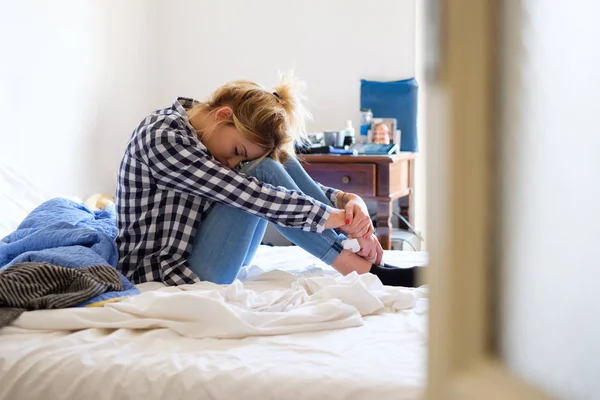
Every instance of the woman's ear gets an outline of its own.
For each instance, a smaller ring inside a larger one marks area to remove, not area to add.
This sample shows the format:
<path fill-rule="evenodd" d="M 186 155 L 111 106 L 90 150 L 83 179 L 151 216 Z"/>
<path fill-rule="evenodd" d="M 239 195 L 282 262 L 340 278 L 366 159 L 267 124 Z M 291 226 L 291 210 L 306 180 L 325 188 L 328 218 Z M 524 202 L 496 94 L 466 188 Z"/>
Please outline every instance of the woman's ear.
<path fill-rule="evenodd" d="M 233 111 L 230 107 L 226 106 L 225 106 L 220 108 L 215 112 L 215 119 L 218 120 L 228 120 L 232 119 Z"/>

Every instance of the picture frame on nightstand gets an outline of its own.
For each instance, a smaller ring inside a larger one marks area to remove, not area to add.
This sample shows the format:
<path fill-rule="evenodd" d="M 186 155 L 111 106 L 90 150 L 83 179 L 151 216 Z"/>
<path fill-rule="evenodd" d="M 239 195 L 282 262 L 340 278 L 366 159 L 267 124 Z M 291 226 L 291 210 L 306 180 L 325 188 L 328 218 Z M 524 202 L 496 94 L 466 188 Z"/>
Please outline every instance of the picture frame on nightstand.
<path fill-rule="evenodd" d="M 382 144 L 396 144 L 400 145 L 401 141 L 401 131 L 397 129 L 397 120 L 394 118 L 373 118 L 371 122 L 371 127 L 367 134 L 367 143 Z"/>

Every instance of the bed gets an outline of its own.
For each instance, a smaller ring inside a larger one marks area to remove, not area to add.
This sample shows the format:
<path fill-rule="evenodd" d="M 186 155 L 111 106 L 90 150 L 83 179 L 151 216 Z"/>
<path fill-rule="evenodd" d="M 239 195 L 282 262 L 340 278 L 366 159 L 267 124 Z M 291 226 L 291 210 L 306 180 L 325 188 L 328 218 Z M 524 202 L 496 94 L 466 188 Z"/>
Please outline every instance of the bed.
<path fill-rule="evenodd" d="M 395 312 L 383 312 L 362 317 L 362 325 L 347 328 L 228 339 L 186 337 L 169 328 L 123 329 L 92 328 L 71 331 L 28 329 L 12 326 L 0 329 L 0 399 L 162 399 L 166 398 L 247 399 L 416 399 L 422 396 L 425 381 L 427 292 L 425 288 L 412 289 L 417 301 L 411 309 Z M 244 272 L 245 285 L 258 292 L 290 283 L 279 279 L 273 269 L 285 271 L 295 277 L 335 276 L 335 272 L 297 247 L 261 247 L 251 267 Z M 386 260 L 399 264 L 415 262 L 414 258 L 423 255 L 386 252 Z M 57 312 L 68 313 L 74 309 L 27 312 L 19 320 L 34 320 L 41 313 Z M 144 294 L 159 290 L 161 285 L 147 284 L 138 286 Z"/>
<path fill-rule="evenodd" d="M 421 398 L 425 382 L 427 330 L 427 289 L 404 289 L 412 300 L 410 308 L 394 312 L 387 311 L 357 314 L 356 309 L 334 298 L 319 304 L 334 305 L 335 317 L 328 321 L 318 320 L 324 313 L 317 311 L 298 315 L 303 320 L 313 320 L 313 328 L 279 335 L 269 327 L 287 327 L 278 316 L 269 324 L 262 320 L 246 320 L 237 329 L 253 328 L 254 332 L 227 338 L 227 329 L 216 334 L 205 326 L 185 332 L 178 328 L 180 321 L 148 323 L 148 319 L 118 328 L 106 323 L 90 322 L 89 314 L 97 316 L 127 306 L 127 299 L 100 307 L 26 312 L 9 326 L 0 329 L 0 399 L 141 399 L 145 400 L 198 398 L 203 399 L 414 399 Z M 299 282 L 320 279 L 341 279 L 335 271 L 299 248 L 261 246 L 251 266 L 240 273 L 247 299 L 257 301 L 271 293 L 285 291 Z M 39 204 L 48 199 L 16 172 L 0 166 L 0 210 L 0 237 L 12 232 L 23 218 Z M 390 251 L 385 253 L 384 260 L 398 266 L 424 265 L 428 262 L 426 253 L 398 252 Z M 143 300 L 144 296 L 165 296 L 163 285 L 150 283 L 137 286 L 142 294 L 130 298 Z M 198 287 L 196 292 L 210 298 L 215 289 Z M 231 291 L 238 286 L 229 285 L 218 290 Z M 164 312 L 177 314 L 178 307 L 174 306 Z M 329 292 L 334 297 L 340 297 L 340 293 Z M 129 316 L 145 310 L 139 308 Z"/>

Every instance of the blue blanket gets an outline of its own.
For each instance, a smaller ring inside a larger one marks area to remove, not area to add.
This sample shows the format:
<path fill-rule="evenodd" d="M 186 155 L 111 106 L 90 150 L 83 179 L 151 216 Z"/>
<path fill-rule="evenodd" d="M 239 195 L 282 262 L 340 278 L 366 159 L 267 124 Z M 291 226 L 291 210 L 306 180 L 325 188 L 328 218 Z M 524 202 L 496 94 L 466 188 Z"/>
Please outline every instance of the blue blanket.
<path fill-rule="evenodd" d="M 46 202 L 30 213 L 14 232 L 0 241 L 0 270 L 21 262 L 45 262 L 64 267 L 75 268 L 96 265 L 108 265 L 116 268 L 118 261 L 118 251 L 114 240 L 117 234 L 115 205 L 111 205 L 102 211 L 92 211 L 82 204 L 63 198 L 57 198 Z M 98 302 L 139 293 L 135 286 L 122 275 L 120 275 L 125 290 L 121 292 L 106 292 L 78 305 L 83 306 Z"/>

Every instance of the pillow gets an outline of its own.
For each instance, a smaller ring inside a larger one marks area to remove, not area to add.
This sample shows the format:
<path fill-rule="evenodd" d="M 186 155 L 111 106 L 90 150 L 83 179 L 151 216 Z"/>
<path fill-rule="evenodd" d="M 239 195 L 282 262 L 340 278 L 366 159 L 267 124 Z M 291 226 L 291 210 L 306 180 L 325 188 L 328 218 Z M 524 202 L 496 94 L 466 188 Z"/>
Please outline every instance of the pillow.
<path fill-rule="evenodd" d="M 361 80 L 360 107 L 362 108 L 371 109 L 374 118 L 395 118 L 397 121 L 397 127 L 401 132 L 401 151 L 418 152 L 417 131 L 417 103 L 418 85 L 416 79 L 412 78 L 411 79 L 389 82 L 381 82 L 365 80 Z"/>
<path fill-rule="evenodd" d="M 43 202 L 49 198 L 26 179 L 17 172 L 4 165 L 0 164 L 0 239 L 13 232 L 24 218 L 34 209 Z"/>

